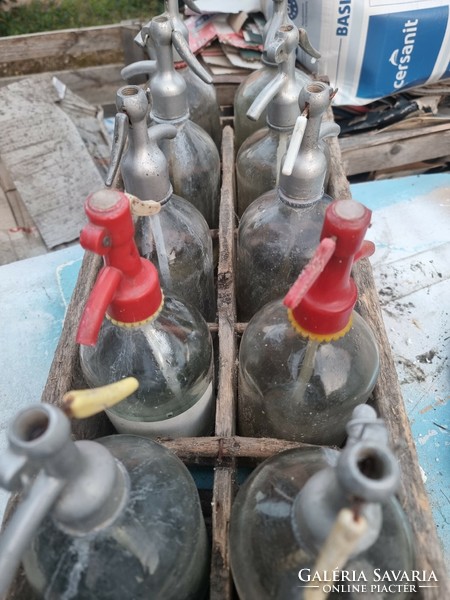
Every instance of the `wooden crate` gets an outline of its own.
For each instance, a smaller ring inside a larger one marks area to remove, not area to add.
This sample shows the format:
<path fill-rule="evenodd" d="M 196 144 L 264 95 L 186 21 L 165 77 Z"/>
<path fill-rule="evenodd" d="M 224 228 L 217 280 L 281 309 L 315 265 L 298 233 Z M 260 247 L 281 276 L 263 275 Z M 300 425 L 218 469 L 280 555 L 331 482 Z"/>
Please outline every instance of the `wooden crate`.
<path fill-rule="evenodd" d="M 225 126 L 222 153 L 223 167 L 219 233 L 218 298 L 218 323 L 209 326 L 217 338 L 219 354 L 216 424 L 214 437 L 183 439 L 163 442 L 188 464 L 209 465 L 215 469 L 211 513 L 212 548 L 210 598 L 214 600 L 229 600 L 234 596 L 229 564 L 228 529 L 231 508 L 236 489 L 236 470 L 242 464 L 255 464 L 282 450 L 302 445 L 281 440 L 243 438 L 235 435 L 236 408 L 237 358 L 239 338 L 246 326 L 236 321 L 234 268 L 235 194 L 233 130 Z M 94 104 L 113 105 L 117 88 L 124 84 L 120 77 L 120 66 L 143 57 L 133 40 L 141 24 L 129 22 L 111 26 L 0 38 L 0 86 L 20 78 L 51 70 L 73 91 Z M 450 595 L 444 560 L 418 464 L 415 448 L 383 322 L 369 262 L 365 259 L 355 266 L 354 273 L 360 294 L 358 310 L 371 326 L 379 344 L 381 365 L 379 378 L 372 397 L 373 404 L 386 423 L 402 469 L 402 480 L 398 496 L 411 522 L 416 546 L 417 569 L 427 571 L 434 570 L 440 582 L 440 588 L 422 589 L 419 597 L 423 600 L 446 600 Z M 65 391 L 85 385 L 80 370 L 75 334 L 82 310 L 101 263 L 99 256 L 86 253 L 42 398 L 43 402 L 58 404 Z M 360 153 L 359 135 L 342 141 L 344 160 L 337 140 L 330 140 L 331 160 L 331 173 L 328 191 L 333 198 L 350 198 L 349 186 L 345 174 L 379 168 L 379 153 L 372 153 L 373 136 L 367 134 L 368 153 Z M 112 428 L 105 416 L 100 416 L 72 424 L 76 439 L 90 439 L 111 433 Z M 236 87 L 241 77 L 215 77 L 219 100 L 221 106 L 231 106 Z M 31 597 L 23 576 L 19 573 L 8 599 L 25 600 Z M 362 166 L 355 166 L 352 152 L 365 157 Z M 394 135 L 397 155 L 401 155 L 397 147 L 404 137 L 401 132 Z M 443 132 L 439 130 L 437 134 L 441 140 Z"/>
<path fill-rule="evenodd" d="M 209 465 L 215 469 L 210 518 L 212 539 L 210 593 L 210 600 L 231 600 L 235 595 L 230 570 L 228 532 L 231 508 L 237 487 L 236 476 L 237 468 L 244 464 L 254 465 L 276 453 L 302 444 L 280 440 L 247 438 L 235 436 L 238 338 L 245 328 L 245 324 L 236 321 L 234 251 L 234 236 L 236 224 L 233 130 L 227 125 L 223 131 L 222 166 L 222 183 L 220 212 L 218 282 L 218 324 L 210 324 L 210 329 L 218 338 L 219 364 L 217 386 L 217 403 L 215 433 L 213 437 L 166 440 L 161 441 L 189 465 Z M 414 445 L 382 318 L 369 262 L 364 260 L 355 266 L 354 274 L 360 293 L 357 309 L 371 326 L 379 344 L 381 365 L 379 379 L 373 394 L 372 403 L 386 423 L 401 466 L 402 474 L 401 485 L 398 495 L 411 524 L 415 541 L 417 570 L 433 570 L 439 581 L 439 588 L 423 588 L 417 597 L 421 600 L 442 600 L 450 597 L 445 563 L 421 477 Z M 86 253 L 41 401 L 58 405 L 66 390 L 85 386 L 80 370 L 78 348 L 75 342 L 75 333 L 85 302 L 102 261 L 97 255 Z M 350 198 L 349 186 L 344 174 L 337 141 L 330 141 L 331 158 L 331 173 L 328 191 L 333 198 Z M 105 415 L 73 423 L 73 434 L 78 439 L 90 439 L 111 433 L 111 426 Z M 7 600 L 32 598 L 22 574 L 19 574 Z"/>

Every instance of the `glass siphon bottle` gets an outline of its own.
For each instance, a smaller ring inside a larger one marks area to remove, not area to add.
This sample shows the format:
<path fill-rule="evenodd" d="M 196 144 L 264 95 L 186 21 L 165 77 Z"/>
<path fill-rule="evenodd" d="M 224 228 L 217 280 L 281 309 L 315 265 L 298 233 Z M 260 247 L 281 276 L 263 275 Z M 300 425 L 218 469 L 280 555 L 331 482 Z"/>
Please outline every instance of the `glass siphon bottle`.
<path fill-rule="evenodd" d="M 212 243 L 208 226 L 203 216 L 191 203 L 174 194 L 169 178 L 167 160 L 158 145 L 159 140 L 176 137 L 177 129 L 172 125 L 156 125 L 148 130 L 146 122 L 148 103 L 145 92 L 137 86 L 125 86 L 117 92 L 116 104 L 118 109 L 110 167 L 105 184 L 111 186 L 119 169 L 121 173 L 126 192 L 136 197 L 131 204 L 132 210 L 135 214 L 136 241 L 140 254 L 151 261 L 157 267 L 162 286 L 166 292 L 173 292 L 176 296 L 199 309 L 205 319 L 209 321 L 215 321 L 216 308 L 214 283 Z"/>
<path fill-rule="evenodd" d="M 183 77 L 186 83 L 187 98 L 191 120 L 207 132 L 215 142 L 216 146 L 220 151 L 221 139 L 220 108 L 218 103 L 217 96 L 212 77 L 202 66 L 191 52 L 189 46 L 189 32 L 180 14 L 177 0 L 165 0 L 165 15 L 169 17 L 172 27 L 172 40 L 174 47 L 174 59 L 176 63 L 177 72 Z M 129 65 L 122 70 L 122 78 L 127 79 L 137 75 L 147 75 L 151 78 L 156 71 L 156 62 L 152 60 L 143 60 Z M 147 23 L 135 39 L 136 43 L 147 51 L 152 58 L 156 55 L 148 31 L 151 23 Z M 192 1 L 188 0 L 186 4 L 194 11 L 199 12 Z"/>
<path fill-rule="evenodd" d="M 260 465 L 240 488 L 233 506 L 230 525 L 230 557 L 233 576 L 240 600 L 309 600 L 316 599 L 342 600 L 347 599 L 408 600 L 411 596 L 404 585 L 396 585 L 388 592 L 378 578 L 386 572 L 404 572 L 411 577 L 414 566 L 414 553 L 410 525 L 394 494 L 399 482 L 399 466 L 388 444 L 386 427 L 369 405 L 360 405 L 355 408 L 347 426 L 348 440 L 342 451 L 316 447 L 291 449 L 273 456 Z"/>
<path fill-rule="evenodd" d="M 246 139 L 255 132 L 266 126 L 266 110 L 262 111 L 257 120 L 250 120 L 247 115 L 248 110 L 260 92 L 277 76 L 278 66 L 268 55 L 267 50 L 272 43 L 277 32 L 282 26 L 295 26 L 294 22 L 288 17 L 288 0 L 273 0 L 273 13 L 266 25 L 264 33 L 264 46 L 262 57 L 263 67 L 252 73 L 241 83 L 236 92 L 234 102 L 234 111 L 235 145 L 237 151 Z M 299 44 L 311 56 L 319 59 L 320 55 L 311 45 L 305 30 L 300 29 Z M 297 88 L 297 96 L 303 86 L 311 80 L 305 72 L 295 69 L 295 77 Z"/>
<path fill-rule="evenodd" d="M 149 34 L 152 40 L 157 59 L 157 71 L 151 80 L 150 89 L 152 99 L 150 117 L 151 127 L 157 124 L 171 124 L 177 128 L 176 138 L 160 141 L 160 146 L 166 156 L 169 167 L 169 174 L 175 193 L 189 201 L 198 209 L 205 218 L 210 228 L 217 227 L 220 192 L 220 159 L 218 150 L 211 138 L 204 130 L 190 120 L 186 92 L 186 84 L 182 76 L 176 72 L 173 65 L 172 42 L 172 27 L 169 17 L 163 16 L 152 19 L 149 29 Z"/>
<path fill-rule="evenodd" d="M 238 430 L 240 435 L 252 437 L 271 437 L 317 444 L 340 445 L 345 438 L 345 426 L 355 406 L 367 401 L 375 385 L 379 369 L 379 353 L 373 334 L 363 319 L 353 310 L 357 299 L 357 289 L 350 273 L 355 260 L 373 253 L 373 244 L 362 241 L 370 222 L 371 212 L 361 204 L 352 200 L 334 201 L 327 207 L 320 244 L 314 256 L 284 299 L 271 302 L 261 309 L 250 321 L 242 337 L 239 356 Z"/>
<path fill-rule="evenodd" d="M 152 437 L 185 437 L 209 434 L 213 428 L 214 411 L 212 342 L 207 325 L 198 310 L 170 295 L 163 296 L 156 269 L 150 261 L 139 256 L 134 240 L 134 230 L 128 199 L 122 192 L 103 190 L 87 197 L 86 210 L 90 223 L 81 231 L 80 242 L 83 247 L 104 256 L 105 265 L 100 272 L 84 310 L 77 334 L 82 372 L 89 387 L 98 387 L 129 375 L 135 376 L 140 382 L 139 390 L 119 405 L 108 410 L 107 415 L 120 433 L 130 433 Z"/>
<path fill-rule="evenodd" d="M 162 600 L 186 600 L 205 597 L 208 585 L 209 555 L 208 542 L 197 489 L 188 469 L 174 454 L 152 440 L 130 435 L 114 435 L 94 441 L 72 441 L 69 420 L 57 406 L 42 404 L 27 408 L 15 417 L 9 430 L 9 445 L 0 462 L 0 481 L 3 488 L 16 492 L 25 487 L 22 499 L 9 523 L 0 536 L 0 597 L 4 597 L 21 559 L 29 583 L 36 597 L 48 600 L 144 600 L 151 598 Z"/>
<path fill-rule="evenodd" d="M 319 142 L 322 134 L 337 134 L 339 130 L 332 122 L 323 129 L 322 118 L 330 104 L 331 88 L 325 84 L 319 82 L 303 87 L 298 100 L 302 112 L 307 108 L 306 127 L 301 138 L 300 150 L 297 155 L 299 139 L 296 134 L 292 136 L 286 157 L 284 161 L 278 187 L 257 198 L 245 211 L 239 224 L 237 244 L 237 298 L 239 319 L 247 321 L 268 302 L 285 294 L 297 277 L 299 272 L 311 258 L 319 241 L 325 210 L 332 199 L 323 191 L 327 172 L 327 160 L 322 146 Z M 285 166 L 294 147 L 294 159 L 289 174 L 285 174 Z M 255 140 L 254 148 L 264 149 L 264 145 L 258 146 Z M 273 167 L 271 163 L 266 170 L 266 176 Z M 276 139 L 269 136 L 265 140 Z"/>
<path fill-rule="evenodd" d="M 236 170 L 238 209 L 238 214 L 242 215 L 251 202 L 266 192 L 278 186 L 281 161 L 287 150 L 290 137 L 299 114 L 298 91 L 295 79 L 295 54 L 298 43 L 298 29 L 291 25 L 280 27 L 267 50 L 267 56 L 278 63 L 278 74 L 257 96 L 247 112 L 247 116 L 256 117 L 267 107 L 267 126 L 248 137 L 240 147 L 236 160 Z"/>

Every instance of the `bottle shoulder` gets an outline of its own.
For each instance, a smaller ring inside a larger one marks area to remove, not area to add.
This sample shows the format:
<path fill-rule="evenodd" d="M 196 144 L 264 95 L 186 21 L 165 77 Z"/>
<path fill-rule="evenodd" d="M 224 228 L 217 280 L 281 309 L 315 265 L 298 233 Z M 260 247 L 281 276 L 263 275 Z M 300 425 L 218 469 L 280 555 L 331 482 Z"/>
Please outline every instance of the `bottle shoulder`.
<path fill-rule="evenodd" d="M 274 598 L 302 598 L 300 584 L 306 584 L 313 575 L 316 558 L 298 539 L 294 525 L 294 502 L 311 476 L 326 468 L 335 466 L 339 451 L 323 448 L 301 448 L 286 451 L 262 463 L 241 487 L 234 502 L 230 526 L 230 549 L 232 572 L 240 596 L 250 600 L 262 600 Z M 374 569 L 390 571 L 395 564 L 395 569 L 410 571 L 413 567 L 413 551 L 410 528 L 405 516 L 396 499 L 392 498 L 382 508 L 383 524 L 379 538 L 369 549 L 349 561 L 345 568 L 349 572 L 363 573 L 358 581 L 371 583 Z M 387 600 L 393 597 L 397 600 L 407 600 L 408 594 L 380 593 L 380 599 Z M 332 595 L 337 600 L 347 598 L 348 591 L 343 590 Z"/>
<path fill-rule="evenodd" d="M 99 440 L 127 469 L 130 483 L 128 502 L 117 519 L 105 529 L 92 531 L 83 536 L 72 537 L 58 528 L 50 517 L 44 521 L 24 561 L 26 572 L 33 586 L 42 596 L 53 600 L 74 595 L 81 600 L 119 597 L 124 600 L 135 600 L 148 597 L 175 600 L 193 598 L 206 582 L 208 552 L 206 542 L 206 533 L 197 490 L 194 482 L 185 465 L 164 448 L 149 440 L 131 435 L 115 435 Z"/>
<path fill-rule="evenodd" d="M 208 224 L 203 216 L 195 206 L 184 198 L 176 194 L 172 194 L 168 202 L 164 204 L 158 214 L 164 234 L 172 230 L 184 232 L 182 241 L 185 243 L 202 240 L 204 244 L 210 245 L 210 237 Z M 146 217 L 144 217 L 142 223 L 144 225 Z"/>
<path fill-rule="evenodd" d="M 279 189 L 275 188 L 264 194 L 252 202 L 242 216 L 239 227 L 240 236 L 244 234 L 247 230 L 251 230 L 253 236 L 258 229 L 283 228 L 282 232 L 285 237 L 290 231 L 294 232 L 299 243 L 303 241 L 298 234 L 299 230 L 306 234 L 314 228 L 321 229 L 326 209 L 331 200 L 326 194 L 315 202 L 287 201 L 280 195 Z"/>

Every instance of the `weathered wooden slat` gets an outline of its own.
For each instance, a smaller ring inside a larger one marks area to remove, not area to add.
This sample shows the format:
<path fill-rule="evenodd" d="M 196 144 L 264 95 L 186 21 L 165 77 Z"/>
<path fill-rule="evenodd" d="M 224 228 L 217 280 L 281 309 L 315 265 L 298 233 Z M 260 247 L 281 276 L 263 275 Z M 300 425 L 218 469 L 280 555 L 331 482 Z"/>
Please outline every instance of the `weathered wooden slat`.
<path fill-rule="evenodd" d="M 222 186 L 220 210 L 219 249 L 218 281 L 219 357 L 219 378 L 218 395 L 216 409 L 216 436 L 229 436 L 235 433 L 235 409 L 236 373 L 235 365 L 237 350 L 234 328 L 234 324 L 236 320 L 236 305 L 234 289 L 234 239 L 235 217 L 234 207 L 235 201 L 234 148 L 234 132 L 229 126 L 223 130 L 222 153 Z"/>
<path fill-rule="evenodd" d="M 342 154 L 342 163 L 347 176 L 356 174 L 382 170 L 387 166 L 391 168 L 414 163 L 417 159 L 428 160 L 443 157 L 449 155 L 450 141 L 450 125 L 446 123 L 430 127 L 422 127 L 417 129 L 361 134 L 340 139 L 340 146 Z"/>
<path fill-rule="evenodd" d="M 252 459 L 259 462 L 277 453 L 293 448 L 308 447 L 312 445 L 299 442 L 295 442 L 270 438 L 249 438 L 237 436 L 223 437 L 214 437 L 200 438 L 183 438 L 172 440 L 161 440 L 159 441 L 187 463 L 206 462 L 210 463 L 212 458 L 217 463 L 227 462 L 231 459 Z"/>
<path fill-rule="evenodd" d="M 225 437 L 233 435 L 235 431 L 236 393 L 236 366 L 237 344 L 234 331 L 234 325 L 236 318 L 236 309 L 234 279 L 234 238 L 235 218 L 234 131 L 229 127 L 224 127 L 222 139 L 222 182 L 219 223 L 218 304 L 219 344 L 219 366 L 215 432 L 217 437 Z M 230 468 L 215 468 L 212 509 L 212 549 L 210 587 L 210 599 L 231 598 L 232 588 L 228 541 L 228 530 L 233 494 L 232 480 L 234 471 L 234 461 Z"/>
<path fill-rule="evenodd" d="M 210 600 L 231 600 L 233 593 L 233 586 L 230 566 L 228 536 L 230 518 L 234 494 L 233 477 L 234 479 L 234 468 L 230 467 L 215 467 L 214 484 L 212 507 L 212 524 L 213 534 L 211 556 Z"/>
<path fill-rule="evenodd" d="M 124 57 L 122 43 L 123 27 L 133 28 L 131 24 L 125 23 L 106 26 L 72 29 L 0 38 L 0 76 L 12 76 L 51 71 L 80 68 L 95 65 L 118 63 L 123 63 Z M 136 24 L 134 29 L 138 32 L 140 25 Z"/>

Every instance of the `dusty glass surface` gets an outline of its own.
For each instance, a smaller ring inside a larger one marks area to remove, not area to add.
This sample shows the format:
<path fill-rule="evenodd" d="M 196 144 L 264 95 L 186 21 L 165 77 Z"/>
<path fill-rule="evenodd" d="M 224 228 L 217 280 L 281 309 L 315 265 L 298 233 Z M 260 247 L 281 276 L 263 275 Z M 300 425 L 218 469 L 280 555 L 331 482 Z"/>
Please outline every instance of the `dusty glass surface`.
<path fill-rule="evenodd" d="M 208 584 L 209 564 L 209 552 L 206 531 L 195 484 L 183 463 L 163 447 L 149 440 L 130 435 L 116 435 L 99 440 L 126 468 L 130 478 L 129 502 L 111 525 L 83 535 L 71 535 L 57 526 L 51 517 L 47 517 L 39 529 L 23 561 L 27 577 L 40 598 L 47 600 L 107 600 L 193 600 L 205 597 Z"/>
<path fill-rule="evenodd" d="M 290 450 L 269 459 L 256 469 L 238 492 L 233 507 L 230 528 L 230 554 L 233 577 L 241 600 L 302 600 L 304 588 L 298 576 L 300 569 L 314 569 L 315 556 L 297 542 L 292 522 L 293 501 L 308 479 L 319 470 L 336 464 L 338 451 L 315 448 Z M 381 572 L 395 570 L 411 572 L 413 568 L 413 550 L 409 524 L 395 497 L 383 505 L 383 525 L 377 541 L 367 550 L 346 563 L 345 570 L 363 572 L 367 579 L 367 586 L 370 592 L 334 592 L 328 597 L 332 600 L 407 600 L 410 596 L 407 592 L 371 594 L 370 587 L 375 578 L 374 569 L 378 568 Z M 336 584 L 345 585 L 346 581 L 342 579 Z"/>
<path fill-rule="evenodd" d="M 95 387 L 116 381 L 128 376 L 135 376 L 140 384 L 137 391 L 108 412 L 130 422 L 130 427 L 136 422 L 160 422 L 183 414 L 201 400 L 211 388 L 213 375 L 212 361 L 213 357 L 211 340 L 207 324 L 195 308 L 188 307 L 174 297 L 165 297 L 163 308 L 157 318 L 138 327 L 120 327 L 105 318 L 95 346 L 80 346 L 81 369 L 89 387 Z M 212 431 L 213 412 L 210 402 L 208 420 Z"/>
<path fill-rule="evenodd" d="M 220 157 L 217 149 L 211 137 L 198 126 L 187 118 L 177 120 L 164 121 L 160 119 L 153 119 L 155 123 L 169 123 L 177 127 L 177 134 L 174 139 L 162 140 L 159 144 L 167 159 L 169 167 L 169 176 L 175 193 L 193 204 L 205 218 L 210 228 L 216 228 L 218 224 L 218 218 L 220 195 Z"/>
<path fill-rule="evenodd" d="M 283 132 L 268 128 L 264 128 L 252 134 L 241 146 L 236 159 L 237 192 L 238 204 L 238 214 L 241 216 L 251 203 L 265 193 L 277 187 L 282 160 L 287 150 L 291 136 L 292 130 Z"/>
<path fill-rule="evenodd" d="M 255 99 L 267 84 L 275 78 L 278 72 L 278 67 L 275 65 L 265 64 L 262 68 L 254 72 L 250 75 L 241 83 L 236 92 L 234 102 L 234 114 L 235 118 L 234 122 L 236 151 L 238 150 L 244 141 L 255 132 L 266 126 L 267 109 L 263 111 L 260 117 L 254 122 L 245 115 Z M 296 70 L 295 75 L 299 93 L 303 86 L 311 80 L 303 71 Z"/>
<path fill-rule="evenodd" d="M 162 205 L 160 212 L 155 216 L 137 218 L 135 225 L 135 238 L 140 254 L 151 261 L 158 269 L 162 290 L 166 293 L 173 294 L 196 307 L 207 321 L 214 322 L 216 317 L 216 307 L 214 283 L 212 243 L 208 226 L 204 218 L 192 204 L 176 195 L 172 195 L 168 201 Z"/>
<path fill-rule="evenodd" d="M 189 116 L 191 120 L 202 128 L 209 134 L 220 151 L 222 134 L 220 119 L 220 110 L 214 85 L 206 83 L 199 78 L 189 67 L 177 70 L 184 78 L 187 88 L 186 90 L 189 108 Z"/>
<path fill-rule="evenodd" d="M 331 201 L 330 197 L 325 195 L 315 202 L 310 203 L 293 201 L 288 203 L 281 199 L 278 190 L 274 189 L 254 201 L 245 212 L 239 224 L 237 247 L 237 290 L 238 316 L 241 321 L 247 321 L 261 308 L 269 302 L 285 295 L 304 267 L 312 257 L 319 242 L 326 208 Z"/>
<path fill-rule="evenodd" d="M 345 428 L 356 405 L 366 402 L 376 382 L 379 368 L 378 350 L 372 333 L 362 318 L 354 310 L 352 326 L 348 333 L 336 341 L 318 343 L 310 341 L 295 330 L 289 321 L 286 308 L 280 299 L 271 303 L 258 312 L 248 325 L 241 341 L 239 354 L 238 429 L 240 435 L 252 437 L 272 437 L 324 445 L 341 445 L 346 435 Z"/>

